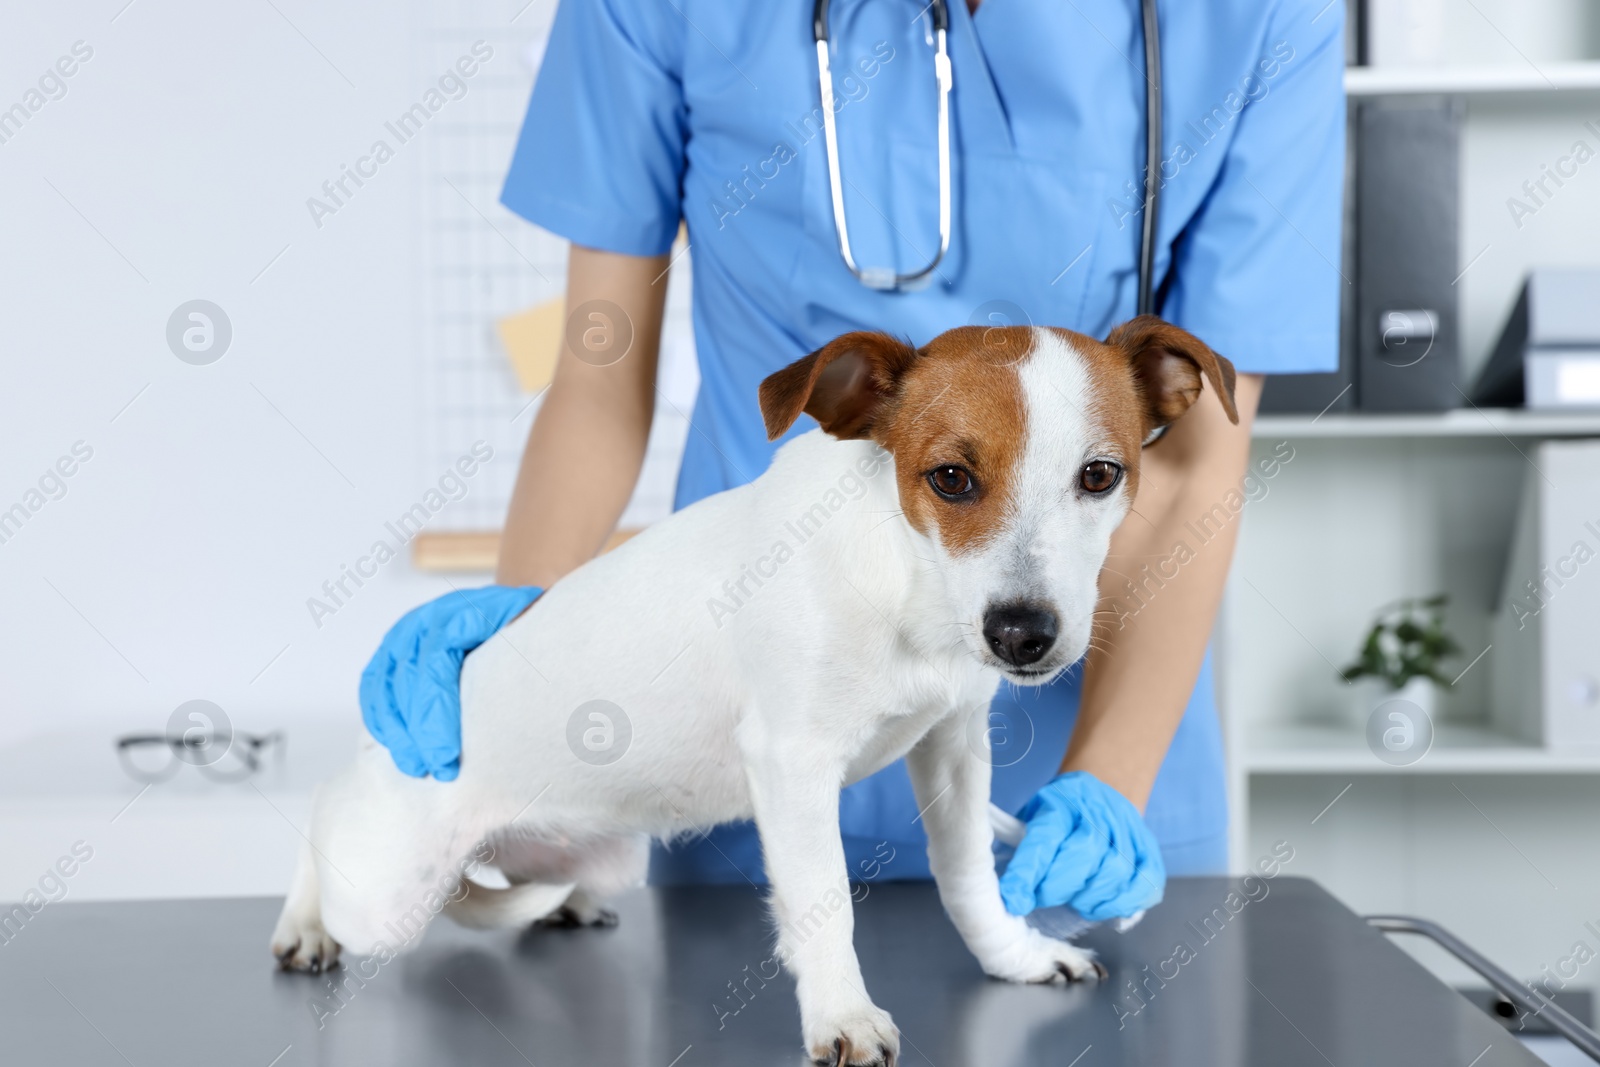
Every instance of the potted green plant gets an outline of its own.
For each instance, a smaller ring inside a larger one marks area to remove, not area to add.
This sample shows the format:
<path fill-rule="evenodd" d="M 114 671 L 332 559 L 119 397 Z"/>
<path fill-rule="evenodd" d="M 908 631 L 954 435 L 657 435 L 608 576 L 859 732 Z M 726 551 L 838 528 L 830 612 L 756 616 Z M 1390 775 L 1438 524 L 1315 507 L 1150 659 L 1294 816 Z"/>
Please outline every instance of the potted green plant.
<path fill-rule="evenodd" d="M 1404 699 L 1418 706 L 1426 715 L 1433 716 L 1438 689 L 1450 689 L 1453 681 L 1442 672 L 1441 662 L 1460 653 L 1460 646 L 1444 629 L 1443 612 L 1448 596 L 1442 593 L 1431 597 L 1401 599 L 1380 609 L 1361 646 L 1356 660 L 1341 671 L 1344 680 L 1355 687 L 1354 709 L 1363 723 L 1377 706 L 1390 699 Z"/>

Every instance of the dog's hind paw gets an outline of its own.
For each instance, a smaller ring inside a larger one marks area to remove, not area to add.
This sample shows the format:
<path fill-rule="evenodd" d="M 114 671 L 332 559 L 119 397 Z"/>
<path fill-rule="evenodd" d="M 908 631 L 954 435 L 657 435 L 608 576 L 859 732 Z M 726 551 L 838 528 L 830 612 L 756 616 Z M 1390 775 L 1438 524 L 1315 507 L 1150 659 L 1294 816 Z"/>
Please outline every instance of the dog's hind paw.
<path fill-rule="evenodd" d="M 865 1009 L 853 1013 L 849 1018 L 811 1028 L 825 1036 L 806 1042 L 814 1063 L 828 1067 L 894 1067 L 899 1052 L 899 1034 L 889 1014 L 868 1003 Z"/>
<path fill-rule="evenodd" d="M 566 897 L 561 905 L 534 923 L 535 928 L 570 929 L 588 927 L 615 927 L 618 923 L 618 915 L 613 911 L 604 907 L 584 889 L 576 888 Z"/>
<path fill-rule="evenodd" d="M 313 919 L 294 924 L 281 923 L 271 942 L 271 950 L 281 970 L 298 971 L 315 974 L 338 967 L 340 945 L 326 931 L 318 920 Z"/>
<path fill-rule="evenodd" d="M 535 927 L 551 929 L 572 929 L 588 927 L 613 927 L 618 925 L 618 915 L 609 909 L 598 906 L 580 909 L 567 905 L 562 905 L 548 915 L 534 922 Z"/>

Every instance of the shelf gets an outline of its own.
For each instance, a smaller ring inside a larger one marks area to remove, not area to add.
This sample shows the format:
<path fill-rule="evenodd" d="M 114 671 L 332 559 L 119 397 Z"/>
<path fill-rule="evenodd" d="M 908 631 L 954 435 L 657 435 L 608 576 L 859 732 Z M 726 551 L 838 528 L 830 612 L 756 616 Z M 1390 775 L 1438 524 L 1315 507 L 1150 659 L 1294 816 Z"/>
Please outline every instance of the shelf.
<path fill-rule="evenodd" d="M 1338 413 L 1320 415 L 1262 415 L 1255 420 L 1252 436 L 1259 438 L 1512 437 L 1534 438 L 1600 436 L 1600 411 L 1544 412 L 1498 408 L 1463 408 L 1440 413 L 1406 414 Z"/>
<path fill-rule="evenodd" d="M 1253 730 L 1241 757 L 1245 772 L 1255 775 L 1340 774 L 1567 774 L 1600 773 L 1600 749 L 1552 751 L 1483 728 L 1446 724 L 1439 724 L 1431 750 L 1415 764 L 1394 767 L 1376 758 L 1354 726 L 1297 725 Z"/>
<path fill-rule="evenodd" d="M 1600 61 L 1586 61 L 1500 66 L 1458 66 L 1387 68 L 1354 67 L 1345 69 L 1345 88 L 1348 97 L 1355 98 L 1425 94 L 1444 94 L 1484 96 L 1558 92 L 1600 92 Z"/>
<path fill-rule="evenodd" d="M 253 732 L 284 731 L 284 742 L 265 751 L 262 771 L 246 781 L 225 783 L 211 780 L 198 767 L 180 766 L 164 781 L 145 785 L 129 777 L 119 763 L 112 739 L 125 732 L 159 732 L 160 718 L 142 728 L 133 722 L 78 727 L 21 737 L 0 746 L 0 878 L 0 900 L 19 900 L 70 843 L 81 840 L 93 849 L 93 857 L 71 881 L 69 897 L 78 900 L 180 898 L 283 894 L 303 842 L 299 829 L 309 823 L 315 786 L 347 767 L 364 732 L 354 707 L 330 713 L 241 714 L 238 725 Z"/>

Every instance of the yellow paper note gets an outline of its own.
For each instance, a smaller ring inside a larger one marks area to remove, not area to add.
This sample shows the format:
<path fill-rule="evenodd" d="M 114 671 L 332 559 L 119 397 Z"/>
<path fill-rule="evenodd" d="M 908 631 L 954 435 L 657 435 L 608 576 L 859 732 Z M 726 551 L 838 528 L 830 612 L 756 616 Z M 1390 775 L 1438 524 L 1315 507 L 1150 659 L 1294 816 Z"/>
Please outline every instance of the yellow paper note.
<path fill-rule="evenodd" d="M 551 380 L 562 343 L 564 297 L 559 297 L 517 314 L 500 319 L 497 323 L 497 330 L 504 349 L 515 371 L 520 387 L 524 392 L 533 393 L 545 387 Z"/>

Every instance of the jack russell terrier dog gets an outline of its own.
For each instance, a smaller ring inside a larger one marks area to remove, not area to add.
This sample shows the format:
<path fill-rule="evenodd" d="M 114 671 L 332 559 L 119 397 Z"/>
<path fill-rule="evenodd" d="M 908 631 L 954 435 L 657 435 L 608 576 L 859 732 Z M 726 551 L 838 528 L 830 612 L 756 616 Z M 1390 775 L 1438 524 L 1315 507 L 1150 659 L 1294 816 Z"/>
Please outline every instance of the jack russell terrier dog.
<path fill-rule="evenodd" d="M 598 902 L 643 880 L 651 838 L 669 840 L 753 816 L 760 833 L 782 959 L 796 979 L 805 1048 L 815 1060 L 842 1066 L 894 1062 L 899 1031 L 867 995 L 854 949 L 847 866 L 838 823 L 840 790 L 905 756 L 926 827 L 930 865 L 948 915 L 987 974 L 1015 982 L 1063 982 L 1102 973 L 1090 952 L 1046 936 L 1003 907 L 992 855 L 987 710 L 1001 680 L 1043 686 L 1086 654 L 1109 540 L 1135 499 L 1142 443 L 1197 401 L 1205 379 L 1235 423 L 1233 366 L 1184 330 L 1147 315 L 1115 328 L 1103 343 L 1064 329 L 960 327 L 918 348 L 879 332 L 850 332 L 763 381 L 759 400 L 769 438 L 778 438 L 805 412 L 821 427 L 784 445 L 759 479 L 693 504 L 559 580 L 534 606 L 468 657 L 461 675 L 463 764 L 454 783 L 407 777 L 370 738 L 349 768 L 317 791 L 308 839 L 270 946 L 283 968 L 316 971 L 334 964 L 341 948 L 360 955 L 402 952 L 440 910 L 470 927 L 509 927 L 552 918 L 583 925 L 615 921 Z M 511 887 L 491 889 L 461 878 L 470 856 L 490 856 Z"/>

